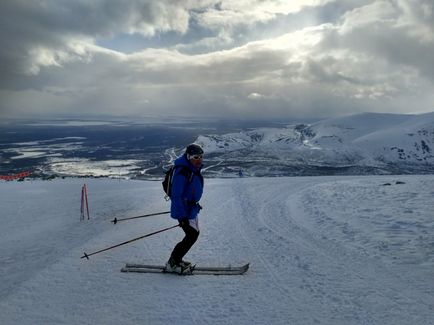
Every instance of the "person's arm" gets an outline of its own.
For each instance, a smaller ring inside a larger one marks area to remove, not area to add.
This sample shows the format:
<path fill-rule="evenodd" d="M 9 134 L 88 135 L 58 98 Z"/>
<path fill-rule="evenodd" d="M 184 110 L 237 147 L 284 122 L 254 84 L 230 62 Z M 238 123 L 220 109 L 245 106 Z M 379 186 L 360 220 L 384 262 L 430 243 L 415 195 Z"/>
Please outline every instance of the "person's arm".
<path fill-rule="evenodd" d="M 183 196 L 186 185 L 187 180 L 185 176 L 177 170 L 173 176 L 171 192 L 171 216 L 177 219 L 182 219 L 188 217 L 187 214 L 186 207 L 184 203 Z"/>

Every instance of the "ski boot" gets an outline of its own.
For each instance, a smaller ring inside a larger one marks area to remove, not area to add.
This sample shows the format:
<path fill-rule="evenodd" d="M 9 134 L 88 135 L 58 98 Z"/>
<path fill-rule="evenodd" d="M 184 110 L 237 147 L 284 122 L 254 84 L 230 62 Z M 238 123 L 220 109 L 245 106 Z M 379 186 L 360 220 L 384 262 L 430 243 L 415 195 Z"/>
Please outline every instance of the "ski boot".
<path fill-rule="evenodd" d="M 172 273 L 176 273 L 180 275 L 187 275 L 192 273 L 191 264 L 191 263 L 186 261 L 182 261 L 178 263 L 171 257 L 167 263 L 166 264 L 165 268 L 165 272 Z"/>

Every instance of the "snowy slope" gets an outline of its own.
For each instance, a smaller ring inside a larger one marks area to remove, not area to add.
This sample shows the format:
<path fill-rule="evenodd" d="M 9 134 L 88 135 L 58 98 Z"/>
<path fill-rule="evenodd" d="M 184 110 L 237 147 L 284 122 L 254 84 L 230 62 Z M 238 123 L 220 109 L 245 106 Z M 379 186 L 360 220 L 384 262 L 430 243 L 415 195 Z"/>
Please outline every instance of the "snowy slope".
<path fill-rule="evenodd" d="M 371 132 L 355 140 L 354 144 L 368 151 L 372 157 L 388 162 L 404 162 L 410 164 L 428 164 L 432 165 L 434 161 L 434 112 L 428 114 L 418 115 L 410 117 L 405 121 L 393 127 L 382 129 L 375 132 Z"/>
<path fill-rule="evenodd" d="M 98 179 L 87 180 L 91 213 L 91 221 L 79 221 L 80 192 L 83 180 L 72 179 L 50 181 L 0 182 L 1 221 L 0 234 L 0 324 L 45 324 L 334 324 L 431 324 L 434 317 L 434 285 L 432 271 L 434 267 L 434 220 L 431 213 L 434 202 L 434 176 L 420 176 L 323 177 L 207 179 L 201 219 L 201 237 L 187 258 L 203 265 L 251 263 L 251 269 L 244 276 L 200 276 L 184 277 L 154 274 L 125 274 L 118 271 L 125 262 L 145 262 L 164 263 L 174 245 L 183 236 L 178 228 L 92 257 L 89 261 L 79 259 L 83 252 L 91 252 L 174 224 L 167 215 L 120 223 L 114 227 L 110 219 L 167 210 L 159 182 Z"/>
<path fill-rule="evenodd" d="M 284 128 L 262 128 L 236 133 L 220 135 L 205 135 L 198 137 L 197 142 L 203 145 L 206 151 L 214 161 L 215 165 L 227 164 L 233 166 L 237 164 L 251 175 L 267 175 L 266 173 L 258 174 L 257 170 L 261 168 L 265 170 L 273 163 L 282 175 L 294 174 L 297 169 L 312 167 L 330 166 L 336 168 L 353 167 L 352 173 L 363 173 L 363 167 L 370 174 L 373 168 L 379 169 L 380 173 L 405 173 L 412 170 L 430 172 L 434 167 L 434 113 L 419 115 L 404 115 L 365 113 L 346 117 L 323 120 L 311 125 L 291 125 Z M 354 167 L 360 167 L 357 171 Z M 274 174 L 270 171 L 268 175 Z"/>

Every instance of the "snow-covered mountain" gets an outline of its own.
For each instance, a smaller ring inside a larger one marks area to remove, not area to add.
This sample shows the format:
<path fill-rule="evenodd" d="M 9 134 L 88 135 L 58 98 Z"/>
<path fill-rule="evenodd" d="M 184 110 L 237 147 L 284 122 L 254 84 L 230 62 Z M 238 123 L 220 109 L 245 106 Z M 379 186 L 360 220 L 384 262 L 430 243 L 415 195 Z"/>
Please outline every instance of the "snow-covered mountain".
<path fill-rule="evenodd" d="M 203 145 L 211 161 L 210 171 L 224 168 L 235 171 L 236 163 L 249 174 L 256 175 L 311 173 L 321 173 L 321 168 L 333 169 L 337 173 L 357 173 L 372 172 L 385 173 L 389 172 L 428 171 L 434 170 L 434 113 L 415 115 L 365 113 L 346 117 L 323 120 L 310 125 L 300 124 L 287 126 L 283 128 L 261 128 L 235 133 L 220 135 L 204 135 L 198 137 L 197 142 Z"/>
<path fill-rule="evenodd" d="M 60 127 L 24 124 L 20 123 L 0 126 L 0 175 L 13 175 L 25 171 L 32 171 L 32 177 L 71 176 L 97 176 L 145 179 L 161 179 L 167 167 L 177 157 L 183 154 L 186 144 L 195 141 L 205 146 L 206 155 L 204 173 L 206 177 L 235 177 L 241 169 L 246 176 L 348 175 L 423 173 L 434 173 L 434 112 L 420 115 L 377 114 L 368 113 L 319 121 L 311 124 L 303 122 L 288 124 L 272 122 L 225 124 L 217 121 L 213 124 L 202 122 L 195 122 L 181 127 L 175 124 L 161 124 L 154 126 L 147 124 L 135 124 L 120 122 L 101 126 L 76 126 L 76 122 L 66 120 Z"/>

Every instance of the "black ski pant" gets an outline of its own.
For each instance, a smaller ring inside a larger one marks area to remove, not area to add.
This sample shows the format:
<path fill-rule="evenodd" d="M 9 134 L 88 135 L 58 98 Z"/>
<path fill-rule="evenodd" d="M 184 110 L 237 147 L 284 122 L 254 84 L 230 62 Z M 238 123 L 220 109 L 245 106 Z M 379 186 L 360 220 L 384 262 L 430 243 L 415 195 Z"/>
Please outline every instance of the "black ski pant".
<path fill-rule="evenodd" d="M 185 256 L 197 240 L 199 235 L 199 231 L 189 225 L 183 225 L 182 228 L 185 234 L 185 236 L 182 241 L 177 244 L 173 250 L 171 256 L 175 261 L 177 263 L 181 262 L 183 257 Z"/>

